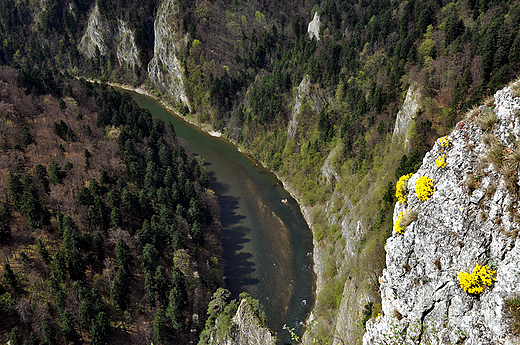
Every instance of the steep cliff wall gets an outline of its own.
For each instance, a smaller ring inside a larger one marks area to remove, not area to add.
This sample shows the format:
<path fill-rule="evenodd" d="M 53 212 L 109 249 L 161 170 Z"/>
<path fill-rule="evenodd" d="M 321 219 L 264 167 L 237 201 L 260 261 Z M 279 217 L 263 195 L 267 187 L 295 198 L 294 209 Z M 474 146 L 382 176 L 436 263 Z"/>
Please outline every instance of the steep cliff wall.
<path fill-rule="evenodd" d="M 183 37 L 178 26 L 178 22 L 176 15 L 179 10 L 175 0 L 164 0 L 158 9 L 154 24 L 155 39 L 154 46 L 154 55 L 148 67 L 149 78 L 153 87 L 166 92 L 172 101 L 181 103 L 189 107 L 189 103 L 184 88 L 184 71 L 178 58 L 187 37 Z"/>
<path fill-rule="evenodd" d="M 108 32 L 108 28 L 106 24 L 101 18 L 97 4 L 93 9 L 89 17 L 88 23 L 87 27 L 78 47 L 79 51 L 88 58 L 94 58 L 96 55 L 96 48 L 98 49 L 99 53 L 103 56 L 107 55 L 108 51 L 106 40 Z"/>
<path fill-rule="evenodd" d="M 100 15 L 99 10 L 97 5 L 95 5 L 89 17 L 88 23 L 84 33 L 78 46 L 78 50 L 86 57 L 90 59 L 95 58 L 98 51 L 101 56 L 107 56 L 110 51 L 115 51 L 118 61 L 121 66 L 127 64 L 132 67 L 136 65 L 141 66 L 138 56 L 139 52 L 135 42 L 134 32 L 129 28 L 127 23 L 120 19 L 117 19 L 117 30 L 111 27 Z"/>
<path fill-rule="evenodd" d="M 520 338 L 511 333 L 511 320 L 506 303 L 507 299 L 517 297 L 520 292 L 520 252 L 518 196 L 518 176 L 520 125 L 520 99 L 513 96 L 513 88 L 507 87 L 495 94 L 495 104 L 472 111 L 467 119 L 459 123 L 447 139 L 438 140 L 431 151 L 426 154 L 421 167 L 408 181 L 407 204 L 396 203 L 393 220 L 398 221 L 399 212 L 415 214 L 407 217 L 409 224 L 402 235 L 394 234 L 386 243 L 386 267 L 381 278 L 382 315 L 367 323 L 367 331 L 363 339 L 363 344 L 460 344 L 519 344 Z M 486 265 L 496 271 L 496 281 L 479 294 L 469 294 L 460 286 L 458 272 L 472 272 L 476 265 Z M 434 179 L 434 194 L 425 201 L 418 200 L 415 190 L 417 181 L 422 175 Z M 446 166 L 436 163 L 444 155 Z"/>
<path fill-rule="evenodd" d="M 135 42 L 134 33 L 123 20 L 118 19 L 118 24 L 117 49 L 116 53 L 119 64 L 122 65 L 126 63 L 133 67 L 136 65 L 140 66 L 141 64 L 138 57 L 139 52 Z"/>

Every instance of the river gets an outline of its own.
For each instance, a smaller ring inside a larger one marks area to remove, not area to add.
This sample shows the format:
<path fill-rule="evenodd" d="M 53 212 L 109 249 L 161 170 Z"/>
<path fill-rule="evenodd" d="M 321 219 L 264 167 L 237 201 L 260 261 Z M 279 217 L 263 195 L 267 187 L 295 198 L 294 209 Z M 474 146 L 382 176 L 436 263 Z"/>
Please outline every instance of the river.
<path fill-rule="evenodd" d="M 147 109 L 154 115 L 174 124 L 177 135 L 188 144 L 190 151 L 203 158 L 210 175 L 212 187 L 218 197 L 222 211 L 222 241 L 226 263 L 225 282 L 233 297 L 237 297 L 240 292 L 245 291 L 262 303 L 268 317 L 267 326 L 276 333 L 280 345 L 290 341 L 289 333 L 281 328 L 286 324 L 301 334 L 301 326 L 308 316 L 314 304 L 315 278 L 312 255 L 313 249 L 311 232 L 302 215 L 298 204 L 283 187 L 275 175 L 256 161 L 238 151 L 237 147 L 227 140 L 211 136 L 178 116 L 173 114 L 152 98 L 126 90 L 141 107 Z"/>

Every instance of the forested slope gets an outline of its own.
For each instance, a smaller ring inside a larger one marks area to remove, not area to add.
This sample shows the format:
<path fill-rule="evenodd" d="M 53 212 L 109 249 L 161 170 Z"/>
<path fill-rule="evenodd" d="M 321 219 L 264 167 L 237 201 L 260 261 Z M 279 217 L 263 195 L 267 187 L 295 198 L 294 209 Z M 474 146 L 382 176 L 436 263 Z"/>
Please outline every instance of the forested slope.
<path fill-rule="evenodd" d="M 393 187 L 398 176 L 415 171 L 435 138 L 448 132 L 463 114 L 517 75 L 520 70 L 520 5 L 518 1 L 474 0 L 449 1 L 441 0 L 380 1 L 364 0 L 294 2 L 185 0 L 141 1 L 49 1 L 45 4 L 11 0 L 1 3 L 0 62 L 21 69 L 21 86 L 37 85 L 28 92 L 49 93 L 51 77 L 61 71 L 76 75 L 142 86 L 171 104 L 191 119 L 210 124 L 279 174 L 305 206 L 314 229 L 319 289 L 315 313 L 318 323 L 311 334 L 322 342 L 342 341 L 355 342 L 363 331 L 364 321 L 379 312 L 378 276 L 384 264 L 383 244 L 391 233 L 391 209 L 395 200 Z M 414 115 L 404 141 L 392 137 L 396 115 L 409 89 L 417 92 L 418 111 Z M 308 35 L 307 27 L 316 14 L 319 19 L 319 35 Z M 81 49 L 84 36 L 92 42 L 89 49 Z M 172 85 L 178 87 L 182 95 L 171 93 Z M 136 53 L 138 60 L 128 58 Z"/>
<path fill-rule="evenodd" d="M 44 81 L 37 79 L 27 85 L 46 84 L 50 89 L 43 93 L 16 85 L 27 83 L 22 73 L 7 67 L 0 67 L 1 165 L 1 219 L 0 242 L 3 264 L 0 292 L 0 341 L 21 344 L 24 340 L 31 344 L 80 343 L 87 342 L 95 344 L 168 342 L 188 343 L 191 328 L 200 328 L 192 319 L 192 313 L 201 313 L 200 322 L 204 320 L 205 307 L 213 291 L 222 284 L 219 208 L 202 162 L 187 153 L 176 137 L 174 128 L 142 110 L 126 95 L 107 87 L 66 78 L 59 73 Z"/>

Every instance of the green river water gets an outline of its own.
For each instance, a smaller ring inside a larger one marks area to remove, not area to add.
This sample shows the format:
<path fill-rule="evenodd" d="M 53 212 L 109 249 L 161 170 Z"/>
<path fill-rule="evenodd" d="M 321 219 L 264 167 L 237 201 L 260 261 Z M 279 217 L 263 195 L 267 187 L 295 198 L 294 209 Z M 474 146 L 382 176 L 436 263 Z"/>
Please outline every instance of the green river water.
<path fill-rule="evenodd" d="M 126 90 L 141 107 L 147 109 L 154 115 L 174 124 L 177 135 L 188 144 L 190 151 L 202 157 L 210 174 L 212 188 L 218 197 L 222 212 L 222 241 L 226 263 L 225 276 L 226 287 L 232 292 L 233 297 L 237 297 L 240 292 L 246 291 L 261 302 L 265 308 L 268 319 L 267 324 L 276 334 L 280 344 L 291 341 L 288 332 L 281 329 L 285 323 L 300 333 L 302 324 L 308 316 L 314 304 L 315 276 L 313 269 L 312 253 L 313 249 L 311 232 L 302 215 L 297 203 L 284 188 L 276 176 L 256 161 L 243 154 L 229 141 L 221 138 L 213 137 L 173 114 L 152 98 Z"/>

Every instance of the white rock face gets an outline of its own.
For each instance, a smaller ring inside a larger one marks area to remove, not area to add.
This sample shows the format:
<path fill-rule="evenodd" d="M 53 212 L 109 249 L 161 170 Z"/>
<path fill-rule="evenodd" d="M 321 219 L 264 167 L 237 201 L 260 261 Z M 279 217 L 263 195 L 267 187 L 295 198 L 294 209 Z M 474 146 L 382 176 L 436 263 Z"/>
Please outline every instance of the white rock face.
<path fill-rule="evenodd" d="M 420 92 L 416 89 L 416 85 L 411 85 L 408 90 L 405 100 L 402 106 L 397 115 L 396 121 L 392 138 L 394 142 L 398 138 L 405 136 L 417 112 L 420 108 L 419 101 L 421 96 Z M 405 137 L 405 147 L 407 147 L 409 142 L 409 138 Z"/>
<path fill-rule="evenodd" d="M 305 103 L 318 115 L 324 107 L 329 103 L 325 96 L 320 91 L 320 90 L 312 86 L 309 75 L 305 75 L 295 92 L 293 103 L 292 116 L 288 126 L 288 141 L 290 141 L 297 137 L 298 131 L 298 127 L 302 119 L 301 113 L 302 107 Z"/>
<path fill-rule="evenodd" d="M 181 36 L 176 17 L 178 11 L 178 7 L 175 0 L 164 0 L 158 9 L 154 25 L 155 38 L 154 45 L 154 56 L 148 67 L 149 78 L 153 86 L 163 90 L 169 94 L 174 102 L 181 102 L 189 107 L 189 102 L 184 89 L 184 75 L 183 70 L 177 55 L 181 51 L 181 47 L 186 38 Z"/>
<path fill-rule="evenodd" d="M 126 23 L 118 18 L 118 30 L 119 32 L 117 38 L 118 43 L 117 46 L 117 58 L 120 65 L 126 63 L 132 66 L 136 65 L 140 66 L 141 64 L 138 57 L 138 50 L 136 45 L 133 31 L 129 29 Z"/>
<path fill-rule="evenodd" d="M 320 39 L 319 35 L 320 25 L 320 18 L 316 12 L 315 12 L 313 20 L 308 24 L 308 30 L 309 38 L 311 39 L 316 36 L 316 40 L 319 41 Z"/>
<path fill-rule="evenodd" d="M 308 95 L 310 86 L 309 76 L 305 75 L 297 89 L 292 112 L 292 117 L 289 123 L 288 128 L 288 139 L 286 140 L 291 140 L 295 138 L 297 130 L 299 123 L 299 116 L 301 111 L 301 107 L 304 97 Z"/>
<path fill-rule="evenodd" d="M 101 56 L 106 56 L 110 50 L 115 48 L 118 61 L 120 65 L 126 63 L 133 67 L 136 64 L 140 66 L 140 62 L 138 58 L 138 49 L 135 43 L 134 33 L 128 28 L 128 24 L 118 18 L 118 27 L 117 31 L 111 30 L 109 25 L 101 19 L 97 5 L 96 4 L 89 18 L 87 27 L 78 47 L 79 51 L 88 58 L 94 58 L 96 55 L 96 47 L 99 51 Z"/>
<path fill-rule="evenodd" d="M 254 312 L 251 306 L 246 299 L 242 299 L 242 300 L 235 315 L 232 320 L 232 324 L 229 335 L 228 333 L 224 339 L 218 339 L 212 338 L 210 344 L 215 345 L 275 345 L 275 340 L 268 328 L 263 326 Z"/>
<path fill-rule="evenodd" d="M 89 58 L 94 58 L 96 55 L 96 47 L 98 48 L 101 55 L 103 56 L 107 55 L 108 49 L 105 40 L 107 36 L 108 29 L 105 23 L 101 20 L 97 3 L 90 15 L 86 31 L 82 38 L 78 47 L 78 50 L 84 55 Z"/>
<path fill-rule="evenodd" d="M 408 210 L 418 211 L 418 218 L 405 229 L 404 235 L 393 235 L 386 243 L 386 267 L 380 280 L 383 315 L 368 322 L 363 344 L 390 344 L 390 338 L 398 339 L 397 344 L 459 344 L 473 345 L 482 344 L 520 344 L 520 338 L 512 334 L 505 300 L 520 295 L 520 237 L 513 235 L 520 230 L 518 207 L 518 197 L 507 188 L 505 179 L 492 164 L 486 162 L 485 157 L 489 149 L 483 141 L 495 136 L 503 145 L 506 155 L 514 151 L 514 141 L 520 139 L 520 120 L 514 113 L 520 111 L 520 99 L 513 97 L 511 88 L 507 87 L 495 94 L 495 108 L 480 107 L 482 114 L 492 110 L 499 120 L 488 133 L 484 133 L 477 121 L 477 115 L 460 122 L 449 137 L 449 147 L 442 147 L 438 139 L 431 151 L 427 153 L 419 170 L 408 182 Z M 471 273 L 476 264 L 496 266 L 496 282 L 477 296 L 467 294 L 460 286 L 457 276 L 460 271 Z M 420 202 L 415 193 L 416 180 L 421 176 L 427 176 L 434 179 L 435 191 L 430 199 Z M 476 181 L 475 190 L 469 190 L 464 181 L 468 173 L 474 174 Z M 445 153 L 446 168 L 437 167 L 435 160 Z M 405 206 L 397 202 L 394 212 L 394 222 L 399 212 L 405 211 Z M 516 166 L 513 174 L 519 174 Z"/>

